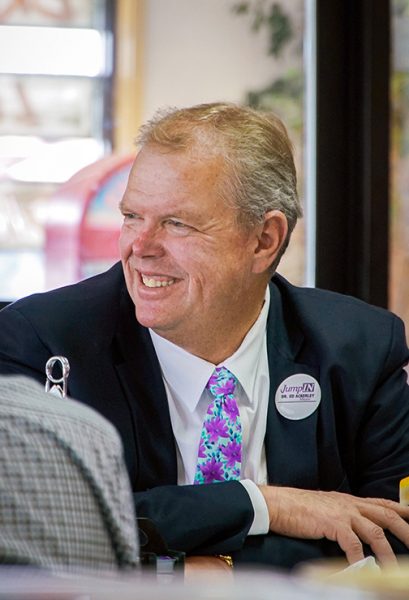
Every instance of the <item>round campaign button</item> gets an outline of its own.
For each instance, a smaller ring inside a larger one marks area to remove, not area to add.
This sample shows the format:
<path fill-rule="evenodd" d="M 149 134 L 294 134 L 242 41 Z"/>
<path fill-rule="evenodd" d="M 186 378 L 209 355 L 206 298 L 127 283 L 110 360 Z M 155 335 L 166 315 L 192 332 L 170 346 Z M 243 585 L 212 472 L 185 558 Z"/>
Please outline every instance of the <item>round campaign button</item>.
<path fill-rule="evenodd" d="M 321 400 L 321 389 L 317 380 L 308 374 L 300 373 L 288 377 L 281 383 L 276 392 L 275 399 L 276 408 L 282 416 L 291 420 L 299 420 L 310 416 L 317 408 Z"/>

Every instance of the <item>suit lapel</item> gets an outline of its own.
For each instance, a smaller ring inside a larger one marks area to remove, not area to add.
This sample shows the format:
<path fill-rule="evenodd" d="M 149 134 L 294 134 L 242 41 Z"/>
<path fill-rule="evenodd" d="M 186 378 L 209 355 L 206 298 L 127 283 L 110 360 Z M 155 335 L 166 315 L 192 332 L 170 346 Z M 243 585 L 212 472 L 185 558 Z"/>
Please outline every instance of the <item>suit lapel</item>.
<path fill-rule="evenodd" d="M 167 399 L 159 365 L 148 330 L 140 326 L 135 317 L 134 306 L 125 288 L 122 294 L 120 315 L 116 337 L 117 351 L 116 369 L 132 415 L 137 451 L 137 489 L 144 489 L 160 485 L 175 484 L 177 480 L 177 471 L 176 452 Z"/>
<path fill-rule="evenodd" d="M 270 285 L 271 299 L 267 329 L 267 345 L 270 379 L 270 390 L 265 443 L 267 461 L 268 479 L 271 484 L 285 485 L 302 488 L 315 488 L 318 482 L 317 443 L 317 423 L 319 406 L 309 417 L 298 420 L 291 420 L 280 415 L 276 408 L 275 399 L 276 391 L 287 377 L 297 374 L 309 374 L 319 381 L 319 370 L 314 366 L 297 362 L 296 357 L 303 342 L 303 335 L 292 322 L 287 328 L 285 323 L 280 292 L 275 285 Z"/>

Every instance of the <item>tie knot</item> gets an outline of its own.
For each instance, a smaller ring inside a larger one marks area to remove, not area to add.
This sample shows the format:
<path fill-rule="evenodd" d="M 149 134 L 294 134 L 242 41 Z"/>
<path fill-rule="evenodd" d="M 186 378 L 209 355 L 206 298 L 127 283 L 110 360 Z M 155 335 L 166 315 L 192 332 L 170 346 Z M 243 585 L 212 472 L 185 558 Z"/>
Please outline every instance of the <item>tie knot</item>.
<path fill-rule="evenodd" d="M 237 382 L 236 378 L 227 368 L 223 367 L 218 367 L 214 371 L 207 384 L 207 388 L 215 398 L 220 397 L 224 397 L 235 394 L 234 393 Z"/>

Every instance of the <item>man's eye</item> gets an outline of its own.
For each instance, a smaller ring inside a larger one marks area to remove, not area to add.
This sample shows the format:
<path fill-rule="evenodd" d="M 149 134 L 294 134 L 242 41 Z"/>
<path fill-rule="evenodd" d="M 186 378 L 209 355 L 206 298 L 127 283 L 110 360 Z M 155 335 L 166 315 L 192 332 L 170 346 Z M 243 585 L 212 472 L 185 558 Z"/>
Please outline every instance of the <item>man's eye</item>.
<path fill-rule="evenodd" d="M 176 219 L 167 219 L 165 223 L 166 228 L 172 233 L 182 236 L 187 235 L 194 229 L 185 223 Z"/>
<path fill-rule="evenodd" d="M 192 228 L 191 227 L 185 223 L 178 220 L 172 219 L 168 219 L 166 222 L 167 227 L 173 229 L 171 230 L 176 230 L 180 232 L 187 231 Z"/>
<path fill-rule="evenodd" d="M 176 228 L 183 228 L 187 227 L 184 223 L 176 220 L 170 219 L 169 221 L 168 219 L 168 224 Z"/>

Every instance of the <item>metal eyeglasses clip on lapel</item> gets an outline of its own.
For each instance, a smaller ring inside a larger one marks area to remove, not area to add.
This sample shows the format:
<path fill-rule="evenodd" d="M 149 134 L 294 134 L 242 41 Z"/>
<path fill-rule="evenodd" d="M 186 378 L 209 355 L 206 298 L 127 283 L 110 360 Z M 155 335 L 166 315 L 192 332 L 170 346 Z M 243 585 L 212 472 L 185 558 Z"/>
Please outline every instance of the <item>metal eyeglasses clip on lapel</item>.
<path fill-rule="evenodd" d="M 45 391 L 58 397 L 65 398 L 67 394 L 67 383 L 70 367 L 68 359 L 63 356 L 53 356 L 47 361 L 45 369 L 46 376 Z M 53 369 L 57 362 L 61 371 L 61 377 L 57 378 L 53 377 Z"/>

